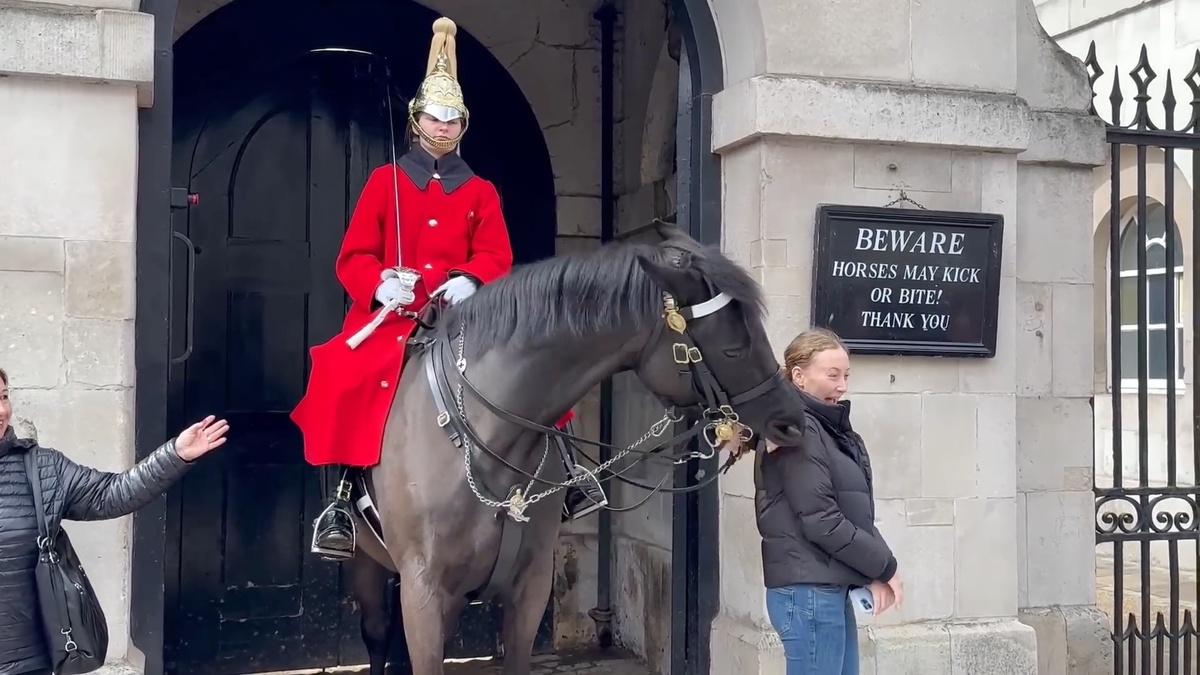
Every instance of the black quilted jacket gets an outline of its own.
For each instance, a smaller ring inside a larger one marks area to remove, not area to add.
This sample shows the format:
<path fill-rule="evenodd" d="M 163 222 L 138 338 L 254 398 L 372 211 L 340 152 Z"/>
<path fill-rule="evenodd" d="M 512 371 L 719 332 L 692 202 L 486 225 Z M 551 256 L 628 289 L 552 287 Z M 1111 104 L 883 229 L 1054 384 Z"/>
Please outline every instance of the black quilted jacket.
<path fill-rule="evenodd" d="M 37 526 L 32 493 L 24 466 L 25 452 L 36 451 L 44 502 L 51 527 L 62 520 L 104 520 L 127 515 L 153 501 L 184 474 L 188 466 L 175 452 L 174 441 L 168 442 L 136 466 L 122 473 L 108 473 L 78 465 L 57 451 L 38 447 L 35 441 L 16 438 L 11 427 L 0 440 L 0 675 L 14 675 L 50 668 L 40 631 L 34 584 Z M 118 608 L 104 608 L 111 613 Z"/>

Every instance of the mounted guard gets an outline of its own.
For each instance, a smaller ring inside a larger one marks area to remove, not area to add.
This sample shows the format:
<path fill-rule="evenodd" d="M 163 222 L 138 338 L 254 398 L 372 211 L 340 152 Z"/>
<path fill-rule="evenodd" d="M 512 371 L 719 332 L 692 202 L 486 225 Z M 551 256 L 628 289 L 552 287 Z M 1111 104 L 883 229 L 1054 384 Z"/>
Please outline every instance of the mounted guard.
<path fill-rule="evenodd" d="M 476 175 L 460 155 L 459 148 L 470 118 L 457 77 L 455 22 L 444 17 L 435 21 L 425 77 L 407 110 L 411 149 L 397 161 L 395 133 L 391 133 L 392 162 L 373 170 L 358 200 L 336 261 L 336 274 L 352 301 L 340 335 L 311 350 L 312 370 L 305 396 L 290 416 L 302 431 L 306 462 L 342 470 L 336 490 L 314 524 L 312 551 L 329 560 L 340 561 L 354 556 L 356 541 L 349 500 L 354 473 L 379 462 L 385 424 L 401 374 L 407 341 L 416 324 L 416 314 L 435 298 L 454 305 L 471 296 L 477 288 L 509 272 L 514 258 L 498 194 L 492 183 Z M 579 518 L 608 504 L 598 481 L 589 474 L 582 487 L 569 492 L 563 518 Z M 585 471 L 576 466 L 571 449 L 563 443 L 559 450 L 572 476 Z M 560 429 L 573 417 L 569 411 L 558 423 Z M 387 94 L 387 109 L 391 128 L 391 95 Z"/>

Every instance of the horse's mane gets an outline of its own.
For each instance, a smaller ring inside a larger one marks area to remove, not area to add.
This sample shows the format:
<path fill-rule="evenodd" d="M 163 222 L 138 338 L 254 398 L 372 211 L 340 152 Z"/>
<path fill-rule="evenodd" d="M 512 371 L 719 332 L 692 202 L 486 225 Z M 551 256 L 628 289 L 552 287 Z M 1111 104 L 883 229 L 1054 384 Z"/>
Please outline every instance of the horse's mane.
<path fill-rule="evenodd" d="M 714 286 L 740 303 L 745 312 L 761 321 L 766 310 L 760 287 L 746 271 L 715 248 L 702 246 L 688 237 L 671 238 L 667 246 L 625 242 L 609 244 L 594 251 L 562 255 L 515 267 L 510 273 L 484 286 L 457 308 L 473 347 L 482 353 L 499 346 L 528 346 L 541 342 L 546 336 L 564 334 L 574 337 L 625 329 L 643 330 L 662 320 L 662 291 L 638 263 L 638 257 L 665 264 L 675 248 L 690 253 L 690 266 L 703 274 Z"/>

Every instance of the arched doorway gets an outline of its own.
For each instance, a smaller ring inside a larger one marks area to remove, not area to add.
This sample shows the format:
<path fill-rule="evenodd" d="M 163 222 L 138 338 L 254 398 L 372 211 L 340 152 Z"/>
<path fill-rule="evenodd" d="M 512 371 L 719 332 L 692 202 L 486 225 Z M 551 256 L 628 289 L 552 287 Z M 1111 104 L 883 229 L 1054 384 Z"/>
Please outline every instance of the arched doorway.
<path fill-rule="evenodd" d="M 237 470 L 198 474 L 170 498 L 171 509 L 151 509 L 136 516 L 134 532 L 133 640 L 146 656 L 146 673 L 183 672 L 160 658 L 172 652 L 171 637 L 183 632 L 168 622 L 191 592 L 197 608 L 210 613 L 212 590 L 223 596 L 222 608 L 243 606 L 233 620 L 263 626 L 231 642 L 250 652 L 270 634 L 324 654 L 360 649 L 354 619 L 345 618 L 336 604 L 326 604 L 325 627 L 338 643 L 317 646 L 305 632 L 269 631 L 283 624 L 269 622 L 264 599 L 306 592 L 312 607 L 322 606 L 315 596 L 337 584 L 336 573 L 300 559 L 289 562 L 291 579 L 307 579 L 287 592 L 243 578 L 254 593 L 180 583 L 166 578 L 191 565 L 202 582 L 228 581 L 202 550 L 184 551 L 202 541 L 203 527 L 185 526 L 179 515 L 191 496 L 221 493 L 222 513 L 253 506 L 236 495 L 270 479 L 273 511 L 261 507 L 258 520 L 209 516 L 210 541 L 221 544 L 275 537 L 281 547 L 301 538 L 311 516 L 311 480 L 304 467 L 280 459 L 288 443 L 285 417 L 287 395 L 229 377 L 233 364 L 267 359 L 256 340 L 236 340 L 230 350 L 229 326 L 263 334 L 264 326 L 278 332 L 269 357 L 277 362 L 326 337 L 337 316 L 337 298 L 310 289 L 326 287 L 336 243 L 329 227 L 319 233 L 311 224 L 351 207 L 364 173 L 387 157 L 366 111 L 382 99 L 371 94 L 378 61 L 354 54 L 310 56 L 309 49 L 335 46 L 385 55 L 405 44 L 414 53 L 393 52 L 396 63 L 423 62 L 433 12 L 415 6 L 416 17 L 399 23 L 397 7 L 344 9 L 332 3 L 281 4 L 278 0 L 237 0 L 206 17 L 171 47 L 174 2 L 145 0 L 144 10 L 156 15 L 160 55 L 156 94 L 160 103 L 143 114 L 138 263 L 138 440 L 164 436 L 170 427 L 162 422 L 201 409 L 205 396 L 227 405 L 231 392 L 253 404 L 240 428 L 258 430 L 254 457 L 224 452 Z M 518 168 L 504 148 L 518 147 L 530 167 L 546 156 L 546 142 L 531 144 L 521 126 L 529 107 L 504 68 L 481 65 L 495 59 L 467 35 L 460 42 L 464 86 L 486 109 L 473 103 L 473 125 L 463 152 L 482 175 L 499 183 L 519 260 L 532 260 L 554 251 L 555 209 L 536 168 Z M 670 2 L 687 53 L 682 58 L 678 123 L 678 216 L 694 235 L 708 242 L 720 241 L 717 160 L 709 151 L 710 96 L 720 85 L 720 53 L 706 3 Z M 717 608 L 717 497 L 714 491 L 677 498 L 673 510 L 675 529 L 667 534 L 673 581 L 668 615 L 672 672 L 706 673 L 709 626 Z M 200 207 L 176 214 L 176 224 L 197 248 L 195 288 L 224 284 L 208 301 L 194 296 L 195 328 L 219 326 L 210 337 L 178 328 L 190 302 L 184 284 L 176 283 L 172 308 L 165 289 L 171 277 L 183 279 L 189 261 L 184 243 L 161 234 L 162 219 L 173 196 L 182 207 L 184 192 L 200 192 Z M 278 299 L 278 309 L 229 300 L 278 287 L 284 279 L 309 285 L 304 309 Z M 254 195 L 271 195 L 247 180 L 275 181 L 296 196 L 280 211 Z M 280 223 L 304 220 L 303 245 L 281 233 Z M 171 361 L 192 349 L 186 365 L 204 375 L 194 384 Z M 219 44 L 218 53 L 203 57 L 199 44 Z M 701 467 L 680 467 L 686 483 Z M 410 26 L 412 38 L 399 39 L 400 23 Z M 197 655 L 214 645 L 201 642 L 191 648 Z M 418 78 L 396 87 L 406 95 Z M 223 207 L 200 215 L 214 200 Z M 353 20 L 339 19 L 338 12 L 353 12 Z M 300 383 L 293 373 L 276 379 Z M 269 166 L 285 155 L 288 166 Z"/>

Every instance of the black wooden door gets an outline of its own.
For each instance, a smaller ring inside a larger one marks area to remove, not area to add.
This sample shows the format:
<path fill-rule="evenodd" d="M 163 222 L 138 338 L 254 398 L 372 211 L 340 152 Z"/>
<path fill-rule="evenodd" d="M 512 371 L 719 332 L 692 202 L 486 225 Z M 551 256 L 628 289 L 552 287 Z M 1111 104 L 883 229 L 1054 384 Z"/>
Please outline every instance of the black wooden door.
<path fill-rule="evenodd" d="M 177 355 L 191 354 L 173 372 L 174 407 L 182 424 L 211 413 L 225 416 L 232 426 L 228 444 L 195 467 L 176 494 L 174 516 L 167 551 L 168 574 L 179 573 L 168 598 L 170 672 L 209 675 L 332 666 L 364 660 L 356 622 L 342 593 L 338 567 L 308 553 L 312 522 L 321 508 L 320 472 L 304 463 L 300 434 L 288 417 L 305 390 L 309 348 L 333 337 L 340 328 L 347 300 L 334 274 L 334 262 L 352 205 L 380 146 L 350 128 L 351 99 L 340 95 L 337 78 L 324 77 L 301 61 L 289 72 L 271 74 L 270 86 L 233 110 L 214 108 L 194 132 L 176 142 L 177 184 L 182 174 L 201 201 L 176 221 L 194 248 L 194 292 L 176 289 L 172 323 Z M 174 261 L 177 280 L 188 265 L 188 242 L 180 238 Z M 343 77 L 341 86 L 351 89 L 362 84 Z"/>
<path fill-rule="evenodd" d="M 389 160 L 382 89 L 368 60 L 351 56 L 300 59 L 257 80 L 229 83 L 224 97 L 177 124 L 174 176 L 200 199 L 175 221 L 177 236 L 171 323 L 174 357 L 170 406 L 178 426 L 211 414 L 226 416 L 231 426 L 229 443 L 195 467 L 171 496 L 167 527 L 166 666 L 171 674 L 216 675 L 362 664 L 368 661 L 355 613 L 338 566 L 309 554 L 312 523 L 323 506 L 322 472 L 304 462 L 301 438 L 289 415 L 303 394 L 309 370 L 308 350 L 337 334 L 349 301 L 335 276 L 334 263 L 351 212 L 371 170 Z M 493 605 L 468 606 L 446 651 L 450 658 L 495 655 L 500 615 Z M 403 669 L 407 659 L 402 636 L 394 642 L 392 662 Z M 550 646 L 549 622 L 538 639 L 542 651 Z"/>

